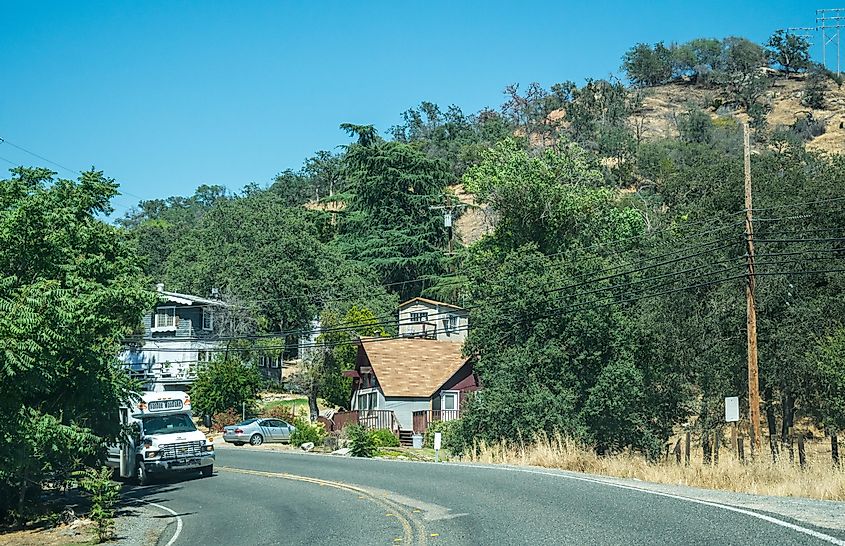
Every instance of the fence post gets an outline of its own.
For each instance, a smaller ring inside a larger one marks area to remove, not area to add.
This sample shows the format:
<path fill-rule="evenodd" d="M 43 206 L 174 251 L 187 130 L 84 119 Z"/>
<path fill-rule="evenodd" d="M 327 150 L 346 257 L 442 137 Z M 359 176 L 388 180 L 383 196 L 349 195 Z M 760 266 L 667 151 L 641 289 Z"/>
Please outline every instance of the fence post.
<path fill-rule="evenodd" d="M 676 461 L 677 464 L 681 464 L 681 438 L 679 438 L 676 443 L 673 451 L 675 455 Z"/>
<path fill-rule="evenodd" d="M 691 434 L 688 430 L 685 435 L 685 465 L 689 466 L 690 462 L 691 439 Z"/>
<path fill-rule="evenodd" d="M 835 467 L 840 467 L 840 461 L 838 445 L 838 437 L 836 431 L 831 431 L 830 435 L 831 439 L 831 446 L 832 462 Z"/>
<path fill-rule="evenodd" d="M 721 439 L 721 429 L 717 428 L 714 432 L 713 457 L 713 464 L 718 466 L 719 460 L 719 454 Z"/>
<path fill-rule="evenodd" d="M 731 445 L 735 456 L 738 456 L 737 429 L 737 423 L 732 421 L 731 426 Z"/>
<path fill-rule="evenodd" d="M 706 466 L 712 463 L 712 458 L 713 452 L 712 448 L 710 432 L 706 430 L 702 431 L 702 446 L 703 462 Z"/>
<path fill-rule="evenodd" d="M 789 455 L 790 464 L 794 464 L 795 459 L 794 446 L 794 429 L 790 425 L 787 432 L 787 447 Z"/>
<path fill-rule="evenodd" d="M 740 462 L 744 463 L 745 461 L 744 442 L 744 438 L 740 435 L 737 439 L 737 451 L 738 457 Z"/>
<path fill-rule="evenodd" d="M 805 468 L 806 464 L 806 454 L 804 440 L 804 436 L 802 432 L 799 432 L 797 436 L 798 448 L 799 462 L 800 468 Z"/>

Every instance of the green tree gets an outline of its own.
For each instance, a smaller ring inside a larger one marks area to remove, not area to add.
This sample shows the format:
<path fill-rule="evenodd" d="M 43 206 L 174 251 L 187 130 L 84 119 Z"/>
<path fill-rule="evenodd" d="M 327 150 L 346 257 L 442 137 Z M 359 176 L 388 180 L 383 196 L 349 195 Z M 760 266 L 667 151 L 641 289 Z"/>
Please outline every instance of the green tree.
<path fill-rule="evenodd" d="M 826 107 L 827 77 L 823 68 L 815 65 L 809 72 L 805 80 L 803 92 L 802 91 L 801 103 L 809 108 L 818 109 L 822 109 Z"/>
<path fill-rule="evenodd" d="M 133 385 L 115 363 L 122 339 L 137 325 L 144 310 L 154 305 L 155 295 L 145 289 L 146 282 L 129 245 L 118 229 L 96 218 L 111 212 L 109 200 L 117 194 L 117 184 L 96 170 L 83 173 L 77 181 L 54 178 L 56 173 L 40 168 L 14 168 L 11 178 L 0 181 L 0 344 L 0 383 L 4 384 L 0 405 L 0 519 L 6 519 L 13 508 L 19 520 L 26 517 L 29 505 L 45 482 L 61 483 L 79 463 L 96 464 L 104 438 L 116 438 L 121 431 L 114 413 Z"/>
<path fill-rule="evenodd" d="M 345 158 L 347 178 L 350 185 L 349 203 L 341 225 L 337 245 L 345 255 L 364 263 L 378 271 L 382 284 L 391 284 L 403 299 L 418 295 L 422 287 L 421 277 L 441 275 L 445 270 L 445 255 L 446 235 L 441 215 L 429 207 L 442 203 L 445 188 L 450 176 L 444 164 L 428 157 L 411 145 L 397 142 L 386 142 L 376 137 L 371 127 L 344 126 L 358 136 L 358 142 L 348 146 Z"/>
<path fill-rule="evenodd" d="M 769 39 L 767 43 L 769 59 L 772 64 L 780 66 L 786 74 L 798 72 L 809 67 L 811 63 L 810 58 L 810 44 L 804 37 L 782 30 L 777 30 Z"/>
<path fill-rule="evenodd" d="M 673 77 L 673 51 L 661 42 L 657 42 L 653 47 L 643 43 L 637 44 L 624 54 L 622 67 L 633 86 L 648 87 L 659 85 L 669 82 Z"/>
<path fill-rule="evenodd" d="M 206 414 L 211 415 L 232 409 L 240 412 L 245 406 L 247 413 L 252 414 L 257 408 L 257 395 L 263 384 L 261 376 L 254 364 L 243 360 L 236 355 L 219 356 L 205 368 L 199 371 L 197 378 L 191 389 L 191 398 L 192 404 L 198 414 Z"/>

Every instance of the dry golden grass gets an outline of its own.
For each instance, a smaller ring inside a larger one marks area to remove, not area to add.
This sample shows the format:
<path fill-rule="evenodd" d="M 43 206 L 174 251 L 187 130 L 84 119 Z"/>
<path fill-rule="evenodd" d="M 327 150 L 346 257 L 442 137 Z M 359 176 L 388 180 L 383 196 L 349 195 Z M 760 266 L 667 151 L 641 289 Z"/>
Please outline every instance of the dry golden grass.
<path fill-rule="evenodd" d="M 763 495 L 803 497 L 827 500 L 845 500 L 845 470 L 833 468 L 829 458 L 826 464 L 820 460 L 810 462 L 805 469 L 789 462 L 788 457 L 781 457 L 777 463 L 773 463 L 768 453 L 744 464 L 738 461 L 729 450 L 721 449 L 719 465 L 706 465 L 699 461 L 692 460 L 689 466 L 675 464 L 674 460 L 649 463 L 641 456 L 630 453 L 601 457 L 594 452 L 562 436 L 540 438 L 534 443 L 526 446 L 504 443 L 492 445 L 480 444 L 477 454 L 465 456 L 464 460 L 481 463 L 498 463 L 544 467 L 608 476 L 637 479 L 649 482 L 697 487 Z"/>

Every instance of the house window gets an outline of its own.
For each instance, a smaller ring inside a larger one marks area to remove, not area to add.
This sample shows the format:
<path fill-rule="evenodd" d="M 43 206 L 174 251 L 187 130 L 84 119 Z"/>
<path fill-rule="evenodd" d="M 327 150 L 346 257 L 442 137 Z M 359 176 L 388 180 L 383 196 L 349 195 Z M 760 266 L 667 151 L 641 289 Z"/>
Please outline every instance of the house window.
<path fill-rule="evenodd" d="M 208 331 L 213 330 L 213 311 L 206 307 L 202 307 L 202 329 Z"/>
<path fill-rule="evenodd" d="M 211 352 L 206 350 L 199 350 L 197 356 L 197 362 L 200 363 L 206 363 L 211 361 Z"/>
<path fill-rule="evenodd" d="M 444 318 L 443 317 L 443 322 L 444 330 L 448 332 L 450 331 L 454 331 L 457 329 L 458 321 L 458 317 L 455 315 L 450 315 Z"/>
<path fill-rule="evenodd" d="M 426 312 L 412 312 L 411 315 L 411 321 L 414 322 L 427 322 L 428 320 L 428 313 Z"/>
<path fill-rule="evenodd" d="M 281 366 L 282 356 L 278 355 L 280 356 L 272 357 L 267 357 L 270 361 L 270 367 L 275 368 L 280 368 Z"/>
<path fill-rule="evenodd" d="M 377 392 L 370 392 L 368 393 L 362 393 L 358 395 L 358 410 L 370 410 L 377 409 L 378 397 Z"/>
<path fill-rule="evenodd" d="M 176 307 L 162 307 L 158 308 L 154 316 L 153 324 L 153 328 L 175 328 L 177 325 Z"/>
<path fill-rule="evenodd" d="M 458 409 L 458 392 L 444 392 L 441 394 L 442 402 L 442 406 L 443 410 L 451 410 L 453 411 Z"/>

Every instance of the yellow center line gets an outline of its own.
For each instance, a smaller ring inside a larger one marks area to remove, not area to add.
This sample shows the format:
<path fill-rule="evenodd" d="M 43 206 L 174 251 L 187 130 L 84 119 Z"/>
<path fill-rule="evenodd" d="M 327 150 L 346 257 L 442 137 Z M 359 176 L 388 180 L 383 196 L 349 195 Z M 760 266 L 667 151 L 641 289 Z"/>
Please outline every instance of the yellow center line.
<path fill-rule="evenodd" d="M 394 512 L 386 515 L 396 517 L 402 525 L 404 534 L 403 542 L 412 545 L 415 533 L 417 537 L 417 544 L 424 545 L 428 542 L 423 522 L 411 515 L 399 504 L 385 498 L 379 498 L 366 490 L 346 483 L 326 480 L 306 476 L 296 475 L 284 472 L 272 472 L 252 470 L 221 466 L 217 470 L 266 477 L 279 478 L 331 487 L 354 493 L 360 498 L 365 498 L 377 504 Z"/>

